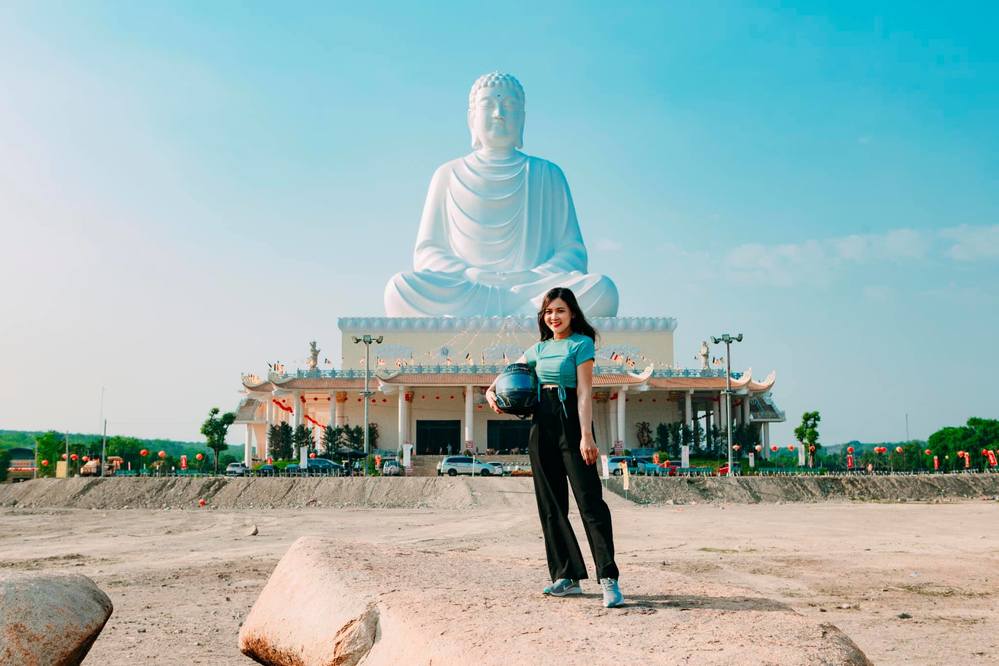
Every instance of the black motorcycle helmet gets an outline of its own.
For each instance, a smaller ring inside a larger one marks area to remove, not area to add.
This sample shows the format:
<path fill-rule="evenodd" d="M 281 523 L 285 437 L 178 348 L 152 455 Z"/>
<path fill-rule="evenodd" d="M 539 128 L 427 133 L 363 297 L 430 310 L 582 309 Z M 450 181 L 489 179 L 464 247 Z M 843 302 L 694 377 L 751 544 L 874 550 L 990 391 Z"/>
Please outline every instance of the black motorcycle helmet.
<path fill-rule="evenodd" d="M 537 378 L 534 372 L 528 364 L 520 363 L 515 363 L 507 366 L 500 374 L 494 385 L 497 406 L 503 413 L 520 416 L 529 416 L 533 413 L 538 401 L 538 389 Z"/>

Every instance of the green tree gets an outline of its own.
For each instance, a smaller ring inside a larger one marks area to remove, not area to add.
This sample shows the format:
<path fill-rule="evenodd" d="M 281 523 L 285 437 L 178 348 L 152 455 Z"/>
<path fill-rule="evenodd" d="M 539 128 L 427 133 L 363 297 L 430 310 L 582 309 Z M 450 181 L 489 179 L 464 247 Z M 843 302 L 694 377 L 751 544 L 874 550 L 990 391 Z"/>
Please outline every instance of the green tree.
<path fill-rule="evenodd" d="M 636 424 L 636 439 L 641 447 L 649 447 L 653 442 L 653 438 L 650 423 L 646 421 L 643 421 Z"/>
<path fill-rule="evenodd" d="M 56 431 L 51 430 L 35 436 L 36 452 L 36 466 L 38 469 L 38 476 L 51 478 L 55 476 L 55 470 L 57 461 L 61 460 L 66 447 L 64 435 Z M 49 460 L 49 465 L 44 467 L 40 464 L 42 460 Z"/>
<path fill-rule="evenodd" d="M 276 460 L 291 460 L 293 453 L 293 430 L 287 422 L 283 422 L 278 425 L 273 426 L 269 434 L 269 450 L 272 457 Z"/>
<path fill-rule="evenodd" d="M 311 430 L 308 426 L 301 424 L 295 428 L 293 436 L 293 453 L 295 457 L 299 457 L 301 449 L 305 449 L 308 454 L 314 447 L 314 441 Z"/>
<path fill-rule="evenodd" d="M 210 410 L 208 417 L 202 425 L 200 432 L 207 438 L 207 447 L 214 452 L 215 464 L 215 473 L 218 474 L 219 464 L 219 454 L 227 448 L 225 440 L 228 429 L 235 419 L 235 413 L 231 412 L 227 412 L 219 416 L 220 412 L 220 408 L 214 407 Z"/>
<path fill-rule="evenodd" d="M 348 448 L 350 445 L 348 434 L 348 428 L 341 426 L 333 426 L 327 425 L 324 429 L 322 440 L 322 447 L 324 455 L 329 456 L 335 456 L 344 448 Z"/>
<path fill-rule="evenodd" d="M 6 481 L 11 460 L 10 450 L 6 448 L 0 448 L 0 482 Z M 40 467 L 39 466 L 36 461 L 36 467 Z"/>
<path fill-rule="evenodd" d="M 818 423 L 822 420 L 818 411 L 812 412 L 805 412 L 802 416 L 802 420 L 800 425 L 794 429 L 794 435 L 799 442 L 805 445 L 807 450 L 814 446 L 817 455 L 821 447 L 819 440 Z M 811 466 L 813 456 L 810 452 L 809 457 L 809 466 Z"/>
<path fill-rule="evenodd" d="M 128 469 L 130 464 L 132 469 L 141 469 L 142 459 L 139 452 L 144 448 L 148 448 L 143 445 L 143 441 L 133 437 L 117 436 L 110 436 L 107 441 L 107 455 L 121 457 L 124 462 L 123 468 Z"/>

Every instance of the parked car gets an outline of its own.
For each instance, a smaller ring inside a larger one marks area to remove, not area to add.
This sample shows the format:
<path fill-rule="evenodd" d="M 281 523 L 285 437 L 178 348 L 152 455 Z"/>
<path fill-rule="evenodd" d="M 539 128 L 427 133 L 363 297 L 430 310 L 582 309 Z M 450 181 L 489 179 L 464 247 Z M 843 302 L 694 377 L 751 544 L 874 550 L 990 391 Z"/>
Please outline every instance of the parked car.
<path fill-rule="evenodd" d="M 308 458 L 307 469 L 308 476 L 345 476 L 344 466 L 339 463 L 334 462 L 324 458 Z"/>
<path fill-rule="evenodd" d="M 609 458 L 609 470 L 612 475 L 619 476 L 623 474 L 623 473 L 620 463 L 625 462 L 630 475 L 635 475 L 637 472 L 637 459 L 632 456 L 613 456 Z"/>
<path fill-rule="evenodd" d="M 232 462 L 227 465 L 224 474 L 227 476 L 246 476 L 250 474 L 250 469 L 244 462 Z"/>
<path fill-rule="evenodd" d="M 510 472 L 505 468 L 503 464 L 499 462 L 492 462 L 486 463 L 496 468 L 494 473 L 498 476 L 502 476 Z"/>
<path fill-rule="evenodd" d="M 289 476 L 298 476 L 302 475 L 302 471 L 298 463 L 287 464 L 284 469 L 284 473 Z"/>
<path fill-rule="evenodd" d="M 444 475 L 455 476 L 459 474 L 463 474 L 481 476 L 493 476 L 497 475 L 496 468 L 491 464 L 476 460 L 469 456 L 450 456 L 443 459 L 438 468 L 438 475 Z"/>
<path fill-rule="evenodd" d="M 276 466 L 269 464 L 265 464 L 258 467 L 255 471 L 255 476 L 275 476 L 277 471 Z"/>
<path fill-rule="evenodd" d="M 385 476 L 393 476 L 402 475 L 402 468 L 398 460 L 394 459 L 390 459 L 383 462 L 381 473 Z"/>

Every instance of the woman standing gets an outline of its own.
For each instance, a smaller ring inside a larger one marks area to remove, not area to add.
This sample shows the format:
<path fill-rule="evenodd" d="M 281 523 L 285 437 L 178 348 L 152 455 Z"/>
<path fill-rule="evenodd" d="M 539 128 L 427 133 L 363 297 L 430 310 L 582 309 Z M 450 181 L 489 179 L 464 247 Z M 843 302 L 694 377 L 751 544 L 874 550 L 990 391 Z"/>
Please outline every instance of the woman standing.
<path fill-rule="evenodd" d="M 581 515 L 603 593 L 603 605 L 608 608 L 620 606 L 624 601 L 618 585 L 618 569 L 615 563 L 610 511 L 602 497 L 602 488 L 595 465 L 598 455 L 592 428 L 592 381 L 596 332 L 586 320 L 572 291 L 566 288 L 554 288 L 546 294 L 538 315 L 540 342 L 527 349 L 518 362 L 530 364 L 537 375 L 540 387 L 539 401 L 533 417 L 529 446 L 536 497 L 545 541 L 547 558 L 552 583 L 542 591 L 551 596 L 582 594 L 579 581 L 588 577 L 579 546 L 568 519 L 568 488 L 570 484 Z M 494 381 L 485 394 L 489 404 L 498 414 Z"/>

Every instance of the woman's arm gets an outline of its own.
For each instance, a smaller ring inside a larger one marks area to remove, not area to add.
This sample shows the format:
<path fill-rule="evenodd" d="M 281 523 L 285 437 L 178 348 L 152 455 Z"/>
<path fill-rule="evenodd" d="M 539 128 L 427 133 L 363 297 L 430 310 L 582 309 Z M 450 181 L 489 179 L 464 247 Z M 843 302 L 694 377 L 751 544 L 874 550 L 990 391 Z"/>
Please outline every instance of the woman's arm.
<path fill-rule="evenodd" d="M 594 361 L 591 359 L 577 366 L 577 400 L 578 414 L 581 434 L 580 451 L 584 460 L 588 464 L 594 464 L 598 456 L 598 452 L 593 435 L 592 426 L 592 381 Z"/>
<path fill-rule="evenodd" d="M 498 374 L 497 376 L 486 390 L 485 395 L 488 403 L 493 410 L 495 412 L 499 414 L 503 413 L 498 407 L 496 403 L 495 383 L 498 379 Z M 520 356 L 515 363 L 526 363 L 526 353 Z"/>

